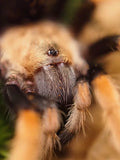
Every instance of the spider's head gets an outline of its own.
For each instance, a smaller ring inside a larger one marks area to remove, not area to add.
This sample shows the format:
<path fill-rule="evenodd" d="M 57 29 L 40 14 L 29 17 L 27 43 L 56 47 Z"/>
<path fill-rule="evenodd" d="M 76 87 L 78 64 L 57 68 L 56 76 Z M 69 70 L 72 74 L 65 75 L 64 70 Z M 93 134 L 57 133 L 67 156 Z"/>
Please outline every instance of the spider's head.
<path fill-rule="evenodd" d="M 53 99 L 55 101 L 62 103 L 67 104 L 72 100 L 73 96 L 73 89 L 75 85 L 77 77 L 76 70 L 81 71 L 82 69 L 86 69 L 86 65 L 85 61 L 81 58 L 79 49 L 79 45 L 76 40 L 72 37 L 69 31 L 64 27 L 60 25 L 49 22 L 44 22 L 39 24 L 20 27 L 17 27 L 6 32 L 2 40 L 2 45 L 3 55 L 1 61 L 4 65 L 7 70 L 6 74 L 8 78 L 12 74 L 22 77 L 23 81 L 26 81 L 29 77 L 33 80 L 39 94 L 40 95 Z M 17 41 L 16 42 L 16 37 L 19 37 Z M 5 64 L 8 60 L 9 64 Z M 21 80 L 20 83 L 21 85 Z"/>
<path fill-rule="evenodd" d="M 73 102 L 72 101 L 73 94 L 72 91 L 76 81 L 76 75 L 74 70 L 72 66 L 72 63 L 70 55 L 70 51 L 59 45 L 61 44 L 54 43 L 56 42 L 50 43 L 50 40 L 47 44 L 47 41 L 42 39 L 43 40 L 39 42 L 39 44 L 34 43 L 29 53 L 27 67 L 26 69 L 32 71 L 32 72 L 37 90 L 38 94 L 43 96 L 54 100 L 59 103 L 66 104 L 67 104 L 69 100 L 69 103 Z"/>
<path fill-rule="evenodd" d="M 39 39 L 33 42 L 31 42 L 29 47 L 27 51 L 28 52 L 25 57 L 23 62 L 23 66 L 25 67 L 28 72 L 28 73 L 32 74 L 37 71 L 44 67 L 48 66 L 49 65 L 55 66 L 62 63 L 72 65 L 73 61 L 72 56 L 74 52 L 77 52 L 76 46 L 72 44 L 73 43 L 68 41 L 66 42 L 59 42 L 62 40 L 55 40 L 51 38 L 53 37 L 48 38 L 44 37 L 40 37 Z"/>
<path fill-rule="evenodd" d="M 36 40 L 31 42 L 30 44 L 30 48 L 28 50 L 28 54 L 26 54 L 26 62 L 24 64 L 25 67 L 28 72 L 33 75 L 36 87 L 39 94 L 48 98 L 48 97 L 60 103 L 68 104 L 70 101 L 70 104 L 73 96 L 73 89 L 75 85 L 77 77 L 76 70 L 78 69 L 84 68 L 84 60 L 80 57 L 79 46 L 77 42 L 72 38 L 70 34 L 63 32 L 59 33 L 60 31 L 55 34 L 47 34 L 47 37 L 44 32 L 44 35 L 41 34 Z"/>

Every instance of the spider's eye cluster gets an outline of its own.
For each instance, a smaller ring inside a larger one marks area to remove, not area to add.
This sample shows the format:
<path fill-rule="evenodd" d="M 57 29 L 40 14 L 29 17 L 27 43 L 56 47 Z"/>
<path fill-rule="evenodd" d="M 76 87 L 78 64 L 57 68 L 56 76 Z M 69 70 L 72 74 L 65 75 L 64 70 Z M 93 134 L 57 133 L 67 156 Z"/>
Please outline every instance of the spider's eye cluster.
<path fill-rule="evenodd" d="M 57 56 L 59 53 L 59 51 L 54 49 L 55 48 L 50 48 L 47 52 L 48 55 L 51 56 Z"/>

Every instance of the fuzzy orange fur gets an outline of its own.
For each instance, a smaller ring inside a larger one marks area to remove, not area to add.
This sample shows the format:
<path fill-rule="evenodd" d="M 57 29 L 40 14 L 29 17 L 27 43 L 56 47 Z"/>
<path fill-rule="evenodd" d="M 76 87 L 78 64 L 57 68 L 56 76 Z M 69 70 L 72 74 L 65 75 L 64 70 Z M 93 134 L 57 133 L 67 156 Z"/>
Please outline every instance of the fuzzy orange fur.
<path fill-rule="evenodd" d="M 104 75 L 99 75 L 92 83 L 93 87 L 95 96 L 98 102 L 103 109 L 106 119 L 106 125 L 111 131 L 113 136 L 113 140 L 115 143 L 120 153 L 120 136 L 120 129 L 119 125 L 120 119 L 120 96 L 117 90 L 112 82 L 109 77 Z"/>
<path fill-rule="evenodd" d="M 10 155 L 9 160 L 28 160 L 26 159 L 32 160 L 39 159 L 39 158 L 43 151 L 42 144 L 42 122 L 41 118 L 39 114 L 31 110 L 22 110 L 21 112 L 20 110 L 16 123 L 16 130 L 14 139 L 13 139 L 11 151 Z"/>
<path fill-rule="evenodd" d="M 49 48 L 53 47 L 59 51 L 59 56 L 58 58 L 54 58 L 54 61 L 57 62 L 71 63 L 74 65 L 82 66 L 79 68 L 85 68 L 85 65 L 87 68 L 87 65 L 84 60 L 80 57 L 79 58 L 78 44 L 72 37 L 69 31 L 63 26 L 59 24 L 48 21 L 44 21 L 46 22 L 42 22 L 25 26 L 17 27 L 10 29 L 4 33 L 1 39 L 1 49 L 3 54 L 1 56 L 1 63 L 6 64 L 6 68 L 9 68 L 7 76 L 11 74 L 15 74 L 18 72 L 23 73 L 26 75 L 32 74 L 39 68 L 43 66 L 48 64 L 53 63 L 49 57 L 48 58 L 47 52 Z M 5 62 L 9 62 L 9 64 L 7 63 Z M 66 44 L 67 41 L 67 46 Z"/>

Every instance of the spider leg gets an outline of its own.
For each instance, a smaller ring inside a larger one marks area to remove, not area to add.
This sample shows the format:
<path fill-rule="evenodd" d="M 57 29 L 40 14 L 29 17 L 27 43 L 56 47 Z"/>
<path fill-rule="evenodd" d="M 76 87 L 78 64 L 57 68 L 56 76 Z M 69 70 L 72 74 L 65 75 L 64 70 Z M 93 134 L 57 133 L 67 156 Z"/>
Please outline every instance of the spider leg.
<path fill-rule="evenodd" d="M 91 95 L 88 82 L 85 80 L 79 80 L 77 85 L 75 89 L 76 90 L 75 93 L 76 91 L 74 98 L 74 103 L 69 113 L 69 117 L 66 124 L 65 123 L 65 128 L 63 132 L 59 135 L 61 142 L 61 144 L 64 144 L 71 140 L 73 136 L 80 132 L 81 128 L 85 134 L 84 125 L 84 123 L 86 119 L 86 112 L 88 112 L 87 108 L 90 106 L 91 102 Z"/>
<path fill-rule="evenodd" d="M 94 43 L 89 46 L 87 54 L 85 58 L 89 61 L 93 61 L 99 58 L 100 57 L 101 57 L 115 51 L 119 51 L 120 49 L 120 35 L 115 35 L 111 36 L 107 36 L 101 39 Z"/>
<path fill-rule="evenodd" d="M 23 93 L 19 88 L 18 86 L 8 84 L 10 85 L 6 85 L 6 87 L 5 91 L 10 104 L 14 107 L 16 112 L 17 112 L 17 117 L 15 131 L 15 135 L 12 144 L 9 160 L 20 160 L 18 159 L 27 160 L 25 159 L 33 160 L 44 159 L 47 155 L 47 154 L 51 153 L 51 157 L 50 155 L 49 158 L 52 157 L 53 149 L 56 146 L 54 145 L 59 146 L 59 139 L 56 134 L 60 126 L 60 119 L 57 107 L 54 103 L 39 96 L 32 94 L 28 94 L 26 97 Z"/>
<path fill-rule="evenodd" d="M 115 145 L 119 152 L 120 150 L 120 129 L 119 125 L 120 121 L 120 98 L 119 93 L 116 88 L 115 85 L 110 77 L 101 70 L 100 69 L 99 67 L 94 67 L 96 68 L 92 68 L 89 73 L 90 75 L 91 77 L 92 75 L 91 84 L 93 89 L 94 95 L 99 104 L 102 108 L 106 119 L 106 122 L 107 126 L 111 133 L 112 134 Z"/>
<path fill-rule="evenodd" d="M 38 155 L 38 150 L 36 150 L 36 146 L 39 147 L 40 147 L 39 142 L 40 144 L 40 139 L 39 139 L 42 127 L 41 126 L 41 118 L 38 113 L 31 109 L 31 105 L 29 101 L 27 99 L 22 93 L 17 86 L 13 85 L 7 85 L 5 91 L 8 98 L 6 99 L 9 99 L 9 102 L 15 109 L 18 113 L 18 116 L 16 121 L 15 136 L 12 143 L 12 146 L 9 159 L 11 160 L 20 159 L 37 159 Z M 32 154 L 32 155 L 30 154 L 31 152 Z M 34 158 L 33 156 L 34 154 Z"/>

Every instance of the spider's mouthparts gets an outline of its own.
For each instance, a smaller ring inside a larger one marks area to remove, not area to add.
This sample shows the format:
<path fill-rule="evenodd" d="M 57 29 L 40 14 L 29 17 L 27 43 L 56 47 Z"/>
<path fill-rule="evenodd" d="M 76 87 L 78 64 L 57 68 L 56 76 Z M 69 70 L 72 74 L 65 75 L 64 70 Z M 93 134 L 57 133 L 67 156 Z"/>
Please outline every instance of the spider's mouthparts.
<path fill-rule="evenodd" d="M 34 77 L 37 90 L 38 94 L 47 98 L 54 100 L 54 101 L 62 104 L 66 104 L 71 103 L 71 102 L 73 98 L 73 89 L 75 85 L 76 79 L 76 75 L 73 68 L 69 65 L 65 63 L 61 62 L 62 63 L 58 63 L 46 65 L 41 68 L 41 70 L 36 73 Z"/>
<path fill-rule="evenodd" d="M 66 64 L 64 62 L 60 62 L 58 63 L 54 63 L 43 66 L 43 69 L 46 70 L 47 70 L 54 67 L 60 67 L 58 66 L 64 67 Z"/>

